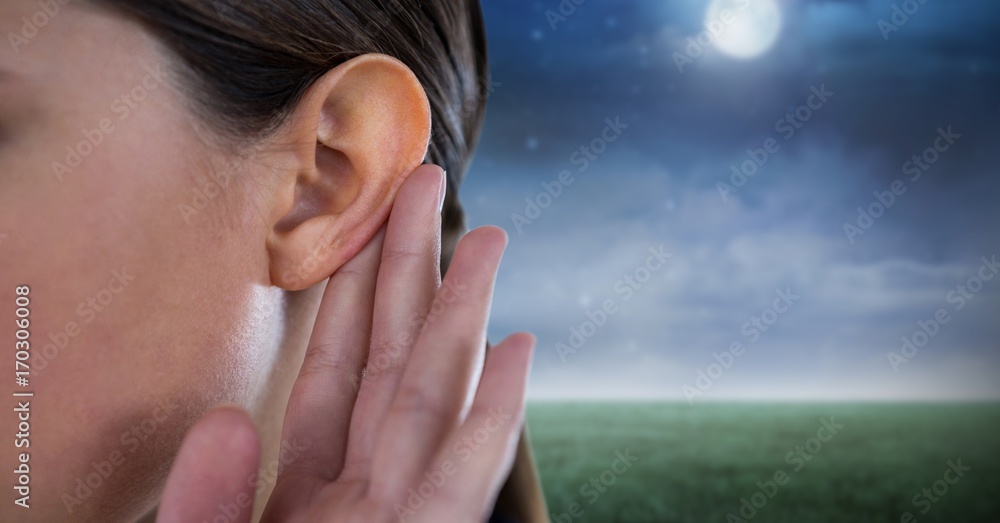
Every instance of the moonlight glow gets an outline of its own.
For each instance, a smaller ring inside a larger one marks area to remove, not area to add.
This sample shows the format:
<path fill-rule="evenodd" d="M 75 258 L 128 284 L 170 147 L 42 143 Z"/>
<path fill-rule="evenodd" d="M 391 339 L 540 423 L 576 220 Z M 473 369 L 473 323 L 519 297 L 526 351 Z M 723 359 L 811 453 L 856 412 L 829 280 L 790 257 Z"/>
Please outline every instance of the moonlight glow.
<path fill-rule="evenodd" d="M 783 23 L 780 9 L 774 0 L 713 0 L 706 14 L 706 27 L 721 26 L 721 31 L 716 38 L 715 45 L 722 52 L 733 57 L 746 59 L 758 56 L 770 49 L 779 35 Z M 730 13 L 724 13 L 727 9 Z"/>

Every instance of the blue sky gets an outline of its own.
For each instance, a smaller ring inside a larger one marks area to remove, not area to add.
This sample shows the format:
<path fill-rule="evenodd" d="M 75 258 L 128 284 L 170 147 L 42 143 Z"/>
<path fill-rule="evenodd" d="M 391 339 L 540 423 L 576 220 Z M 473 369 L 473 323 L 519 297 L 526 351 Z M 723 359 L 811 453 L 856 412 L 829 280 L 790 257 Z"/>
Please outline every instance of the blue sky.
<path fill-rule="evenodd" d="M 738 60 L 709 45 L 680 71 L 674 59 L 703 28 L 709 1 L 588 0 L 553 28 L 545 11 L 560 9 L 558 1 L 484 1 L 494 81 L 482 143 L 461 193 L 473 225 L 498 224 L 512 235 L 494 303 L 491 339 L 522 329 L 540 337 L 530 390 L 532 398 L 685 398 L 685 389 L 695 401 L 742 399 L 1000 399 L 1000 278 L 969 282 L 1000 250 L 997 232 L 1000 146 L 1000 6 L 993 2 L 928 0 L 885 40 L 877 21 L 891 21 L 893 2 L 879 0 L 780 2 L 783 24 L 775 46 L 757 58 Z M 512 219 L 567 169 L 574 178 L 531 223 L 518 228 Z M 560 356 L 558 348 L 608 299 L 618 307 L 575 353 Z M 941 308 L 948 319 L 903 365 L 887 358 Z M 858 225 L 858 207 L 869 208 L 898 179 L 900 195 L 862 234 L 848 238 L 843 224 Z M 628 275 L 643 276 L 650 248 L 661 247 L 673 255 L 627 298 L 620 283 Z M 718 182 L 733 184 L 730 173 L 769 144 L 772 151 L 745 183 L 722 197 Z M 735 342 L 743 343 L 743 352 L 715 378 L 697 380 Z M 609 118 L 627 126 L 613 142 L 599 143 Z M 770 312 L 779 290 L 798 296 L 782 313 Z M 752 337 L 753 318 L 764 315 L 774 323 Z M 913 155 L 935 160 L 914 172 Z M 792 111 L 794 127 L 775 125 Z M 601 153 L 580 151 L 595 144 Z M 825 101 L 809 96 L 825 90 Z"/>

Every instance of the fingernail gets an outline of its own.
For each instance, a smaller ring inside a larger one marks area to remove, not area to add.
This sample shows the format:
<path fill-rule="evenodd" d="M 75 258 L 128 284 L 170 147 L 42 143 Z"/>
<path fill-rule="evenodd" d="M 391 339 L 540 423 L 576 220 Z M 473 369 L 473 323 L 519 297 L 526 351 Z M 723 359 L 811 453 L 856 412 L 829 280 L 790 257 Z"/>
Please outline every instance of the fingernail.
<path fill-rule="evenodd" d="M 447 172 L 442 170 L 441 183 L 439 195 L 438 208 L 438 213 L 442 212 L 445 200 L 447 189 Z"/>

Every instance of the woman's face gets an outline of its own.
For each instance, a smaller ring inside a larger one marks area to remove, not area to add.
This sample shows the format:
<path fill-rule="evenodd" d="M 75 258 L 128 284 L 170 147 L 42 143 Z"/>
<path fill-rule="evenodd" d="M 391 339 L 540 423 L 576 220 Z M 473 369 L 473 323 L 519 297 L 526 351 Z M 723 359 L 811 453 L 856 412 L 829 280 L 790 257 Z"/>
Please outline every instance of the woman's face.
<path fill-rule="evenodd" d="M 30 449 L 2 445 L 3 467 L 14 470 L 20 452 L 30 452 L 32 510 L 17 509 L 18 520 L 87 520 L 97 513 L 104 522 L 137 517 L 151 508 L 185 430 L 209 407 L 224 401 L 243 405 L 259 418 L 281 404 L 279 363 L 289 365 L 282 353 L 284 294 L 269 285 L 264 219 L 257 200 L 269 184 L 266 169 L 233 163 L 234 157 L 210 145 L 177 86 L 180 82 L 155 40 L 133 23 L 73 4 L 51 1 L 49 13 L 34 0 L 11 0 L 0 3 L 0 30 L 16 35 L 0 51 L 0 339 L 8 348 L 1 363 L 7 390 L 30 391 Z M 15 384 L 15 301 L 18 286 L 30 287 L 30 384 L 25 388 Z M 8 396 L 3 427 L 12 427 L 14 400 Z"/>

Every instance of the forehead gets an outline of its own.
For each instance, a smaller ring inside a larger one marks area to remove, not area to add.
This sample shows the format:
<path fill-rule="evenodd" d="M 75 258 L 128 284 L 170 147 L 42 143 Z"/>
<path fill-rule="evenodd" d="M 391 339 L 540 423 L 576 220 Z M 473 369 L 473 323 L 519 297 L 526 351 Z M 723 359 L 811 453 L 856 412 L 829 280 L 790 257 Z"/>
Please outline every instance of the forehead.
<path fill-rule="evenodd" d="M 0 48 L 0 81 L 9 82 L 16 81 L 29 82 L 37 86 L 78 87 L 89 78 L 102 78 L 108 83 L 129 79 L 129 74 L 135 74 L 134 65 L 144 62 L 150 64 L 158 61 L 161 56 L 153 41 L 138 25 L 90 6 L 81 1 L 53 0 L 49 2 L 37 2 L 33 0 L 3 0 L 0 4 L 0 31 L 5 37 Z"/>
<path fill-rule="evenodd" d="M 181 104 L 166 69 L 167 59 L 158 42 L 136 22 L 89 5 L 81 0 L 71 0 L 63 6 L 59 0 L 50 2 L 57 7 L 43 8 L 35 0 L 0 0 L 0 34 L 6 35 L 0 42 L 0 114 L 8 126 L 16 124 L 22 132 L 28 129 L 45 129 L 46 133 L 78 132 L 83 128 L 92 128 L 107 120 L 128 124 L 129 129 L 145 130 L 141 113 L 147 118 L 165 119 L 164 115 L 174 113 Z"/>

